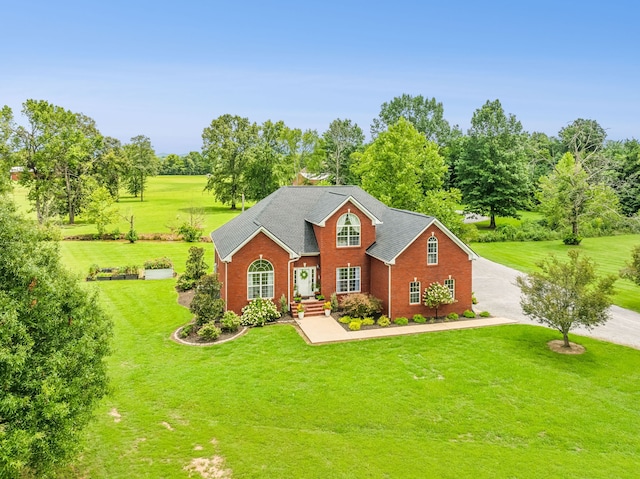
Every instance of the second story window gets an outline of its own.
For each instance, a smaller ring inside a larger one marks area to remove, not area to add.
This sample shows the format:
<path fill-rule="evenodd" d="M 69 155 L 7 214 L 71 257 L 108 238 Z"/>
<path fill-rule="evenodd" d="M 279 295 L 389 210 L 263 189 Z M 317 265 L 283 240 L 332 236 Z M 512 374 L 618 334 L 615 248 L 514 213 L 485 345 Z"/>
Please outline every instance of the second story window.
<path fill-rule="evenodd" d="M 337 224 L 337 247 L 360 246 L 360 220 L 354 213 L 346 213 L 339 218 Z"/>
<path fill-rule="evenodd" d="M 427 245 L 427 265 L 434 265 L 438 264 L 438 241 L 435 236 L 431 236 L 428 240 Z"/>

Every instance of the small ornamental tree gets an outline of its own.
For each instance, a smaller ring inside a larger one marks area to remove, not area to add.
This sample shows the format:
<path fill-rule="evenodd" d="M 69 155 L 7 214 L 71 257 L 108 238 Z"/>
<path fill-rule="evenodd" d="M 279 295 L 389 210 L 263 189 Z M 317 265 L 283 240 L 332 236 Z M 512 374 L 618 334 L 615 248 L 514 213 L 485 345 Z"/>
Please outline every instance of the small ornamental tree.
<path fill-rule="evenodd" d="M 190 310 L 195 316 L 195 321 L 197 326 L 201 326 L 209 322 L 218 320 L 223 317 L 224 309 L 224 300 L 220 298 L 220 294 L 221 284 L 218 278 L 217 274 L 210 274 L 201 277 L 196 285 L 194 297 L 190 305 Z"/>
<path fill-rule="evenodd" d="M 628 279 L 632 281 L 638 285 L 640 285 L 640 245 L 636 245 L 632 251 L 632 255 L 631 262 L 626 264 L 626 267 L 620 271 L 620 276 L 623 278 Z"/>
<path fill-rule="evenodd" d="M 178 278 L 177 287 L 180 291 L 185 291 L 193 288 L 198 280 L 206 274 L 208 266 L 204 260 L 205 251 L 204 248 L 196 247 L 189 247 L 189 256 L 186 262 L 185 273 Z"/>
<path fill-rule="evenodd" d="M 522 292 L 521 305 L 524 313 L 539 322 L 557 330 L 562 333 L 565 347 L 570 347 L 568 336 L 569 331 L 576 326 L 583 326 L 589 329 L 606 322 L 609 318 L 608 308 L 611 304 L 611 298 L 615 276 L 611 275 L 601 278 L 596 277 L 593 261 L 587 257 L 581 258 L 579 251 L 571 250 L 568 254 L 569 262 L 562 262 L 552 255 L 538 264 L 541 270 L 515 280 Z"/>
<path fill-rule="evenodd" d="M 108 190 L 104 187 L 100 186 L 91 193 L 86 210 L 86 215 L 89 222 L 95 223 L 99 236 L 104 235 L 107 226 L 112 223 L 116 222 L 118 218 L 118 208 Z"/>
<path fill-rule="evenodd" d="M 435 317 L 438 318 L 438 308 L 442 305 L 453 304 L 455 301 L 451 294 L 449 288 L 437 282 L 433 282 L 425 290 L 423 296 L 423 301 L 425 306 L 435 309 Z"/>

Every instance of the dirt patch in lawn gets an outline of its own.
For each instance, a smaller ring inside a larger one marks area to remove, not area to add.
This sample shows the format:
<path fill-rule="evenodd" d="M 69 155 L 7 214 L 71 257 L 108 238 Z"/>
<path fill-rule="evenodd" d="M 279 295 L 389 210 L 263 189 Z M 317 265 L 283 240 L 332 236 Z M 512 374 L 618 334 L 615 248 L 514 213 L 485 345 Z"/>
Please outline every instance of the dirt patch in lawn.
<path fill-rule="evenodd" d="M 586 350 L 584 347 L 578 344 L 570 342 L 568 347 L 564 347 L 564 340 L 551 340 L 547 344 L 551 350 L 557 353 L 574 355 L 583 354 Z"/>
<path fill-rule="evenodd" d="M 210 458 L 194 458 L 189 465 L 184 468 L 188 472 L 190 477 L 192 472 L 198 473 L 203 479 L 223 479 L 232 478 L 232 471 L 224 468 L 224 459 L 219 456 L 214 456 Z"/>

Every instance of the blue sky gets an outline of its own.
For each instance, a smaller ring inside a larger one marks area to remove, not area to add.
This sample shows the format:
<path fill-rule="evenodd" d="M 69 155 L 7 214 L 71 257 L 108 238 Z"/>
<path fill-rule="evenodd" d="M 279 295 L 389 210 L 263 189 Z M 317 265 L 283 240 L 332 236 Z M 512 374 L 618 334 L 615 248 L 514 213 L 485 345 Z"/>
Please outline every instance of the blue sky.
<path fill-rule="evenodd" d="M 446 119 L 466 130 L 474 111 L 488 100 L 499 99 L 506 112 L 515 114 L 526 130 L 556 135 L 559 129 L 578 118 L 596 119 L 606 130 L 610 139 L 640 138 L 640 24 L 636 2 L 546 1 L 526 2 L 418 1 L 401 0 L 379 4 L 369 1 L 316 2 L 292 1 L 109 1 L 94 5 L 85 1 L 4 1 L 0 13 L 0 105 L 10 105 L 19 121 L 22 102 L 29 98 L 42 99 L 94 118 L 101 132 L 126 142 L 139 133 L 149 137 L 158 153 L 184 153 L 201 148 L 201 131 L 215 118 L 225 113 L 238 114 L 257 122 L 283 120 L 289 127 L 312 128 L 322 133 L 334 118 L 349 118 L 367 132 L 382 103 L 404 93 L 434 97 L 443 104 Z"/>

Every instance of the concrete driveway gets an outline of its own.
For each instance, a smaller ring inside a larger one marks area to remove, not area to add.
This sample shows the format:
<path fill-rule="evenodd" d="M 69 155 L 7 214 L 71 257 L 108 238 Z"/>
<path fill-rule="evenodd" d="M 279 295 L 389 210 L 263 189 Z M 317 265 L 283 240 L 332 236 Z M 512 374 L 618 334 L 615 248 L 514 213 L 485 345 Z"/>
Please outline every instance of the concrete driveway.
<path fill-rule="evenodd" d="M 524 315 L 520 306 L 520 290 L 515 283 L 515 278 L 523 273 L 480 257 L 473 265 L 473 287 L 478 303 L 474 309 L 478 311 L 488 311 L 493 315 L 512 319 L 522 323 L 540 325 Z M 611 319 L 604 325 L 595 328 L 590 331 L 583 328 L 578 328 L 572 331 L 577 334 L 588 336 L 640 349 L 640 314 L 617 306 L 611 306 Z"/>

